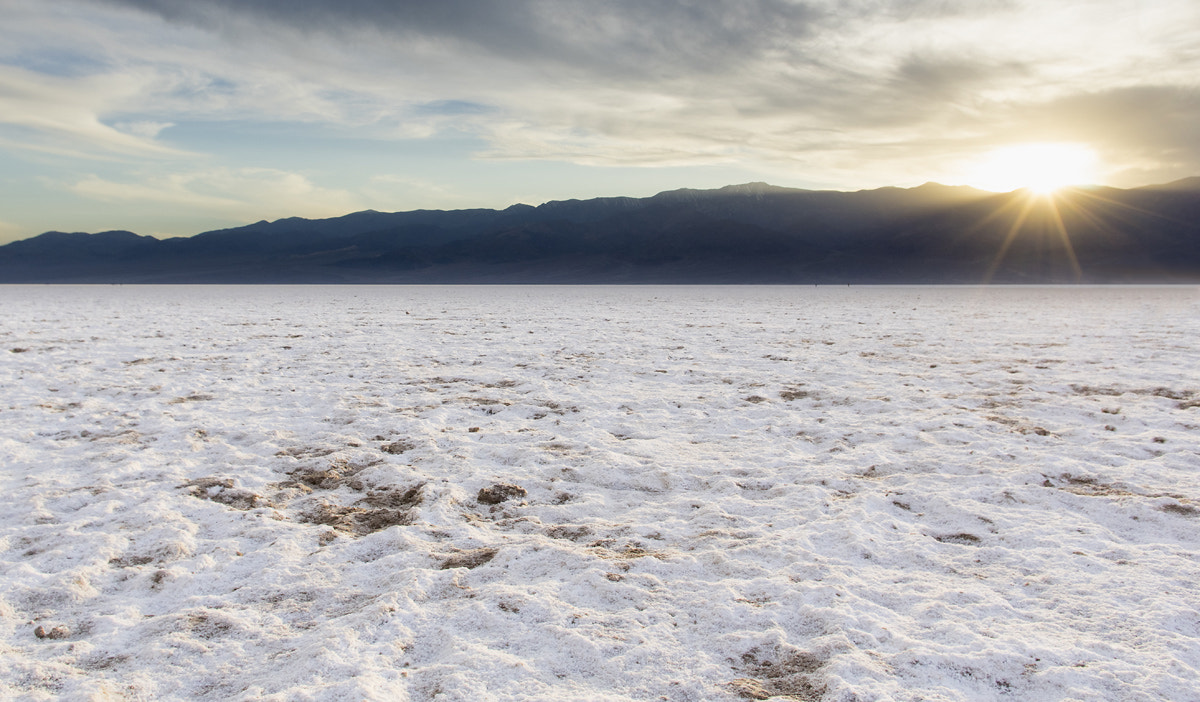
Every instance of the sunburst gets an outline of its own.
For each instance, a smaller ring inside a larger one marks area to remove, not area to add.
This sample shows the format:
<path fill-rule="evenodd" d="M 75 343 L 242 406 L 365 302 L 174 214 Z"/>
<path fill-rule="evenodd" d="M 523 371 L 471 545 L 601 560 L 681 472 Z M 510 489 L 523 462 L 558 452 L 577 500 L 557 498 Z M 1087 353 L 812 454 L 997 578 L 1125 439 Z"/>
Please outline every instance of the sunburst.
<path fill-rule="evenodd" d="M 996 192 L 1007 192 L 1023 188 L 1039 195 L 1048 195 L 1063 187 L 1095 182 L 1096 176 L 1097 158 L 1095 152 L 1085 145 L 1069 143 L 1030 143 L 1002 147 L 994 150 L 979 162 L 968 179 L 969 184 L 981 189 Z"/>
<path fill-rule="evenodd" d="M 990 283 L 1018 241 L 1029 243 L 1049 257 L 1042 262 L 1052 261 L 1054 247 L 1058 247 L 1063 258 L 1059 260 L 1069 266 L 1072 278 L 1077 282 L 1084 278 L 1084 270 L 1076 250 L 1079 237 L 1124 237 L 1129 235 L 1120 224 L 1138 218 L 1155 218 L 1178 223 L 1178 221 L 1107 196 L 1102 188 L 1061 187 L 1039 192 L 1030 188 L 996 196 L 998 206 L 968 229 L 967 236 L 983 234 L 991 226 L 1002 223 L 1004 233 L 988 265 L 982 282 Z"/>
<path fill-rule="evenodd" d="M 1006 231 L 985 273 L 984 282 L 991 282 L 1013 245 L 1022 237 L 1046 237 L 1060 247 L 1075 281 L 1082 279 L 1083 274 L 1061 207 L 1073 211 L 1088 208 L 1081 202 L 1087 198 L 1077 186 L 1093 183 L 1097 180 L 1098 157 L 1091 148 L 1079 143 L 1054 142 L 1013 144 L 995 149 L 979 160 L 966 180 L 968 184 L 980 189 L 1000 193 L 1012 193 L 1003 206 L 979 223 L 979 228 L 997 219 L 1009 218 Z"/>

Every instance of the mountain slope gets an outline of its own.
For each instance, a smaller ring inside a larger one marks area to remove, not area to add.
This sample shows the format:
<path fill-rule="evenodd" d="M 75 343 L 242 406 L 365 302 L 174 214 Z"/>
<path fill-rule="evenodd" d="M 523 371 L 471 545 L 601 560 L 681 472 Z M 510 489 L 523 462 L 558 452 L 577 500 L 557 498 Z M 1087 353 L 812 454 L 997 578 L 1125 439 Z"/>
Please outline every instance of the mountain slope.
<path fill-rule="evenodd" d="M 1200 178 L 1133 190 L 1094 187 L 1065 190 L 1049 200 L 1022 191 L 1000 194 L 935 184 L 854 192 L 796 190 L 754 183 L 709 190 L 674 189 L 651 197 L 556 201 L 536 207 L 388 213 L 369 211 L 323 220 L 291 218 L 163 241 L 120 231 L 90 235 L 52 232 L 0 247 L 0 282 L 187 282 L 294 283 L 477 282 L 835 283 L 1114 282 L 1200 280 Z"/>

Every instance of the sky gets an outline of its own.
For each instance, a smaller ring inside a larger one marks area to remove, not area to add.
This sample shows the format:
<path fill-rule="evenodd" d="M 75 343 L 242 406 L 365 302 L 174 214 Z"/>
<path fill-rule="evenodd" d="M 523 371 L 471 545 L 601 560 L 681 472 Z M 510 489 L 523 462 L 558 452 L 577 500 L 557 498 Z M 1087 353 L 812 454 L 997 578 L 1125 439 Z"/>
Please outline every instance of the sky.
<path fill-rule="evenodd" d="M 602 196 L 644 196 L 681 187 L 706 188 L 755 181 L 800 188 L 848 190 L 938 182 L 1008 190 L 1065 159 L 1076 162 L 1070 178 L 1129 188 L 1200 175 L 1200 2 L 1181 0 L 406 0 L 0 0 L 0 243 L 48 231 L 130 230 L 162 238 L 290 216 L 329 217 L 366 209 L 386 211 L 488 207 Z"/>

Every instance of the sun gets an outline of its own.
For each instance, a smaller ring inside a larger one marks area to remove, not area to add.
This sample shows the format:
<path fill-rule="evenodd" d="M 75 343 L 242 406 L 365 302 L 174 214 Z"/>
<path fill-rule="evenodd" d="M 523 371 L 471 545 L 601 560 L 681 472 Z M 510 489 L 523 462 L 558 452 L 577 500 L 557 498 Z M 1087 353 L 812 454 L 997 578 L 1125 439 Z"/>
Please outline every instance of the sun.
<path fill-rule="evenodd" d="M 1095 182 L 1097 156 L 1091 149 L 1081 144 L 1065 143 L 1032 143 L 1002 147 L 994 150 L 976 166 L 968 184 L 981 189 L 996 192 L 1006 192 L 1024 188 L 1041 195 L 1048 195 L 1063 187 Z"/>

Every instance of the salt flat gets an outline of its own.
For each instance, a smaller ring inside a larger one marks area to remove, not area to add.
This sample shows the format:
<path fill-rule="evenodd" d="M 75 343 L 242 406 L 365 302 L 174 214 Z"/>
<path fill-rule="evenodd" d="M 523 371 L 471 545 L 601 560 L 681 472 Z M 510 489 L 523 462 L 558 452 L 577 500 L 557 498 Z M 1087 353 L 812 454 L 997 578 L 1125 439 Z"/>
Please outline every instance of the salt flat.
<path fill-rule="evenodd" d="M 1200 290 L 1196 288 L 226 287 L 8 286 L 0 288 L 0 696 L 19 699 L 522 700 L 1100 700 L 1200 700 Z"/>

